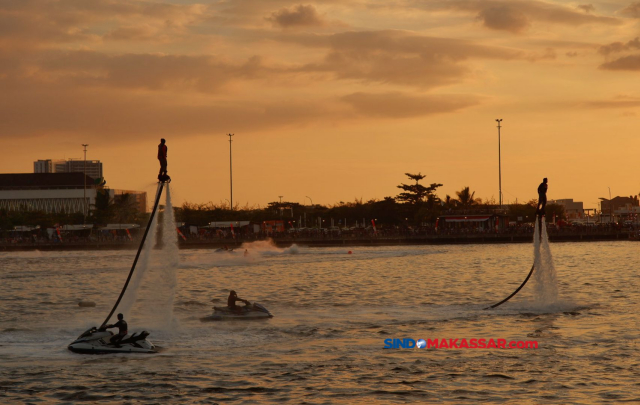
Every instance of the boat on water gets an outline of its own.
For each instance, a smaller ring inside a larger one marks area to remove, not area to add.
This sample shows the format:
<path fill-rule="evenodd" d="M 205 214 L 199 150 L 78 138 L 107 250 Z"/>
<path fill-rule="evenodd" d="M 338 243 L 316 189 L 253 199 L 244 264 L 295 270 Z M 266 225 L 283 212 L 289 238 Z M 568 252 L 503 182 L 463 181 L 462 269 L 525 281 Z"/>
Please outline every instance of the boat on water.
<path fill-rule="evenodd" d="M 156 346 L 147 339 L 149 334 L 146 330 L 139 333 L 126 334 L 121 340 L 111 341 L 116 335 L 107 329 L 107 324 L 117 308 L 125 292 L 133 274 L 138 260 L 159 204 L 160 199 L 165 183 L 172 181 L 166 174 L 159 177 L 158 189 L 154 206 L 131 269 L 119 297 L 111 311 L 105 320 L 99 328 L 94 326 L 83 333 L 74 341 L 67 346 L 69 350 L 76 353 L 87 354 L 133 353 L 157 353 L 160 348 Z"/>
<path fill-rule="evenodd" d="M 212 315 L 205 317 L 199 319 L 203 322 L 215 321 L 251 320 L 268 319 L 273 317 L 270 311 L 262 305 L 258 303 L 248 303 L 243 306 L 238 306 L 237 309 L 232 309 L 227 306 L 221 307 L 214 307 L 214 312 Z"/>
<path fill-rule="evenodd" d="M 69 345 L 68 349 L 76 353 L 89 354 L 126 353 L 157 353 L 160 349 L 146 339 L 149 333 L 145 331 L 126 335 L 122 340 L 115 344 L 110 341 L 115 335 L 113 332 L 93 327 L 79 336 L 76 340 Z"/>

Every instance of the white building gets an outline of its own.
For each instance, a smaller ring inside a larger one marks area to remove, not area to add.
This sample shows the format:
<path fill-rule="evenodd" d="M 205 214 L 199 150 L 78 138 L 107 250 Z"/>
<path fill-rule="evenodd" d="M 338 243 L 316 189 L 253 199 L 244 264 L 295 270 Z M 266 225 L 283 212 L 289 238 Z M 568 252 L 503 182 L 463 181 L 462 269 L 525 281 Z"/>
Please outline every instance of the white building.
<path fill-rule="evenodd" d="M 48 213 L 82 213 L 85 209 L 89 212 L 95 204 L 97 192 L 107 192 L 112 200 L 116 201 L 125 194 L 132 195 L 135 199 L 140 212 L 147 212 L 146 192 L 128 190 L 100 189 L 94 183 L 93 179 L 80 173 L 28 173 L 24 174 L 0 174 L 0 210 L 15 211 L 42 211 Z"/>

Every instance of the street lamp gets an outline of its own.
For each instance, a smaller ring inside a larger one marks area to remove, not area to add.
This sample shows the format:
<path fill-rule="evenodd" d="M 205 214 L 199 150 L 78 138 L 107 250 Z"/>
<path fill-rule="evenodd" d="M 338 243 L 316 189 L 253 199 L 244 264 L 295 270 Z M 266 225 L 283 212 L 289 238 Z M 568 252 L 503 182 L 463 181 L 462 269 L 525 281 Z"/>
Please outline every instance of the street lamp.
<path fill-rule="evenodd" d="M 311 203 L 312 206 L 313 204 L 312 199 L 308 196 L 304 196 L 309 199 Z"/>
<path fill-rule="evenodd" d="M 232 205 L 233 198 L 233 194 L 232 173 L 232 139 L 231 139 L 234 134 L 226 134 L 229 136 L 230 158 L 230 210 L 233 210 L 233 203 Z"/>
<path fill-rule="evenodd" d="M 84 179 L 83 200 L 83 225 L 87 224 L 86 223 L 87 206 L 86 201 L 86 156 L 87 148 L 88 144 L 81 144 L 84 148 L 84 162 L 83 175 Z"/>
<path fill-rule="evenodd" d="M 501 180 L 501 134 L 500 132 L 502 119 L 496 119 L 496 122 L 498 122 L 498 127 L 497 125 L 498 130 L 499 140 L 499 203 L 501 209 L 502 207 L 502 201 Z"/>
<path fill-rule="evenodd" d="M 611 226 L 612 220 L 612 203 L 610 187 L 608 187 L 609 193 L 609 197 L 610 197 L 609 201 L 610 215 L 609 223 Z"/>

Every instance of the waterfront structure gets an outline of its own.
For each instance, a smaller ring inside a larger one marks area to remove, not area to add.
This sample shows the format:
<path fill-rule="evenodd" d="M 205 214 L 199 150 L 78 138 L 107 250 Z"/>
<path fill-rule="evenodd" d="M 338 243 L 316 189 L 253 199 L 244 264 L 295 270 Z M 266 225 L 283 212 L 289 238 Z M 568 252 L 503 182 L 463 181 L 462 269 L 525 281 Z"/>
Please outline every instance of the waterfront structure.
<path fill-rule="evenodd" d="M 623 221 L 626 223 L 633 223 L 638 224 L 640 217 L 640 201 L 638 200 L 638 196 L 633 196 L 625 197 L 617 196 L 611 199 L 601 198 L 601 217 L 604 222 L 614 222 Z"/>
<path fill-rule="evenodd" d="M 146 192 L 141 191 L 110 189 L 96 185 L 94 179 L 81 173 L 74 173 L 32 173 L 0 174 L 0 210 L 15 211 L 40 211 L 48 213 L 83 213 L 85 205 L 91 207 L 95 205 L 96 197 L 98 192 L 107 192 L 116 205 L 126 194 L 135 198 L 137 208 L 142 214 L 147 211 Z"/>
<path fill-rule="evenodd" d="M 637 196 L 633 196 L 625 197 L 617 196 L 610 199 L 600 197 L 601 203 L 600 201 L 601 218 L 607 218 L 606 222 L 616 222 L 616 216 L 622 216 L 626 218 L 630 215 L 636 215 L 640 209 L 640 203 Z"/>
<path fill-rule="evenodd" d="M 633 207 L 639 207 L 640 203 L 637 196 L 633 196 L 625 197 L 617 196 L 611 199 L 600 198 L 601 202 L 601 212 L 605 215 L 612 211 L 620 210 L 625 209 L 629 210 Z"/>
<path fill-rule="evenodd" d="M 583 202 L 574 201 L 573 199 L 557 199 L 555 200 L 550 200 L 548 204 L 554 204 L 562 206 L 564 209 L 565 216 L 567 220 L 572 220 L 581 219 L 585 217 L 585 211 Z"/>
<path fill-rule="evenodd" d="M 509 225 L 509 216 L 498 213 L 490 213 L 480 214 L 454 214 L 442 215 L 437 219 L 436 226 L 437 233 L 445 233 L 451 231 L 459 231 L 470 230 L 484 232 L 501 232 L 507 229 Z"/>
<path fill-rule="evenodd" d="M 38 160 L 34 162 L 34 173 L 85 173 L 86 175 L 95 179 L 104 177 L 103 174 L 103 164 L 98 160 L 86 160 L 86 172 L 85 171 L 85 160 L 81 159 L 55 160 L 51 159 L 44 160 Z"/>

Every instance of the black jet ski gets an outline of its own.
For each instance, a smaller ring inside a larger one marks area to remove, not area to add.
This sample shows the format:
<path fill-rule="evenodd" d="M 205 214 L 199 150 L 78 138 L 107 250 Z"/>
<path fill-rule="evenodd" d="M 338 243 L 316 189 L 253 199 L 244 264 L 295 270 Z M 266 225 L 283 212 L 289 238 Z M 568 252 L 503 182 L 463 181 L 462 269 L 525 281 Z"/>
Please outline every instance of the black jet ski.
<path fill-rule="evenodd" d="M 247 302 L 243 307 L 238 307 L 235 311 L 226 306 L 222 307 L 214 307 L 214 312 L 212 315 L 205 317 L 199 319 L 203 322 L 214 321 L 237 320 L 247 320 L 268 319 L 273 317 L 269 310 L 259 303 L 252 303 Z"/>
<path fill-rule="evenodd" d="M 115 334 L 105 329 L 100 329 L 93 327 L 79 336 L 76 340 L 69 345 L 68 349 L 76 353 L 89 354 L 126 353 L 156 353 L 160 350 L 145 338 L 150 334 L 144 330 L 140 334 L 135 333 L 126 335 L 125 338 L 116 344 L 110 343 Z"/>

